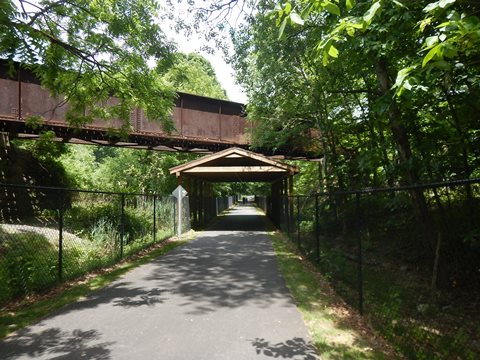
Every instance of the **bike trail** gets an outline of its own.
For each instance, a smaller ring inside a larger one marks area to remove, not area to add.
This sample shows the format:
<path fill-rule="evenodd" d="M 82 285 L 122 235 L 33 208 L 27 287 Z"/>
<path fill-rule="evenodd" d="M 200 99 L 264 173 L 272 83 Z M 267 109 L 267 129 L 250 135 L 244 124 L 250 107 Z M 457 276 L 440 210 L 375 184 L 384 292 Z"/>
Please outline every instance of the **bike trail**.
<path fill-rule="evenodd" d="M 234 360 L 279 358 L 283 359 L 308 360 L 319 359 L 313 347 L 300 313 L 293 301 L 278 268 L 273 248 L 267 233 L 263 216 L 251 205 L 239 205 L 220 218 L 206 231 L 198 232 L 193 241 L 129 272 L 108 286 L 75 303 L 65 307 L 33 325 L 18 331 L 0 342 L 0 359 L 187 359 L 204 360 L 223 359 Z"/>

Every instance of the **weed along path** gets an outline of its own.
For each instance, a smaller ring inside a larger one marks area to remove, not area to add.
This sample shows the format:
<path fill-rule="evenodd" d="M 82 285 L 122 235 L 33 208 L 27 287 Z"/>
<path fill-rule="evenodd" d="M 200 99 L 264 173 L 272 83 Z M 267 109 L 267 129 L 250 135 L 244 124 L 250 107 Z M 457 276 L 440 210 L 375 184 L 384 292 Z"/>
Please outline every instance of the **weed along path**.
<path fill-rule="evenodd" d="M 129 272 L 108 286 L 75 303 L 68 306 L 32 326 L 22 329 L 0 342 L 0 359 L 145 359 L 270 359 L 275 358 L 311 360 L 318 359 L 302 319 L 279 272 L 273 248 L 261 216 L 252 206 L 239 206 L 217 220 L 210 230 L 199 233 L 195 240 Z"/>

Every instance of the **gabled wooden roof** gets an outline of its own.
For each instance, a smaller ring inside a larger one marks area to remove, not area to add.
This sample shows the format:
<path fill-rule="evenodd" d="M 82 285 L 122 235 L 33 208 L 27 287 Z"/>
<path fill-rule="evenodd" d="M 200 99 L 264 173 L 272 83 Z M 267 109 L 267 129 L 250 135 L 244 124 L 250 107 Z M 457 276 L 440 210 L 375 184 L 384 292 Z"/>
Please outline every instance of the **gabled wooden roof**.
<path fill-rule="evenodd" d="M 212 182 L 272 182 L 287 176 L 294 175 L 300 171 L 297 167 L 285 164 L 268 158 L 259 154 L 239 148 L 233 147 L 172 168 L 169 173 L 174 174 L 178 177 L 184 175 Z"/>

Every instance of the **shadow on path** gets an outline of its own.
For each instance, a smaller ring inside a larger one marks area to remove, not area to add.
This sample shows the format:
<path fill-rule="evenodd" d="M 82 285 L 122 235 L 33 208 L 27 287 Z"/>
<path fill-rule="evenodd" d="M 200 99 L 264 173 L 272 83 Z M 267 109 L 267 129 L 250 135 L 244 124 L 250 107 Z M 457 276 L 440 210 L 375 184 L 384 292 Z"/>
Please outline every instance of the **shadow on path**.
<path fill-rule="evenodd" d="M 221 218 L 207 231 L 200 232 L 197 239 L 129 272 L 110 285 L 56 312 L 41 322 L 20 331 L 0 343 L 0 359 L 34 358 L 49 359 L 121 359 L 140 358 L 217 359 L 280 358 L 312 360 L 316 359 L 313 347 L 309 345 L 306 330 L 278 268 L 274 251 L 265 229 L 265 219 L 250 205 L 235 208 Z"/>
<path fill-rule="evenodd" d="M 193 313 L 198 314 L 206 313 L 222 308 L 231 308 L 240 307 L 252 302 L 257 306 L 266 308 L 276 301 L 282 301 L 287 306 L 291 306 L 291 300 L 283 279 L 278 272 L 274 251 L 265 229 L 265 221 L 262 215 L 251 205 L 236 207 L 220 218 L 209 230 L 202 233 L 197 240 L 180 249 L 154 261 L 155 267 L 145 280 L 154 282 L 157 287 L 166 288 L 168 292 L 174 292 L 185 300 L 184 305 L 195 309 Z"/>
<path fill-rule="evenodd" d="M 297 337 L 286 341 L 278 343 L 272 343 L 262 338 L 258 338 L 252 341 L 252 344 L 255 348 L 257 355 L 261 354 L 268 357 L 285 359 L 318 360 L 314 346 L 308 343 L 302 338 Z"/>
<path fill-rule="evenodd" d="M 62 330 L 58 328 L 49 328 L 40 332 L 33 333 L 27 328 L 18 332 L 16 336 L 11 338 L 7 338 L 4 342 L 0 344 L 1 348 L 2 359 L 15 359 L 21 357 L 36 358 L 42 356 L 51 359 L 88 359 L 105 360 L 110 359 L 110 351 L 109 347 L 116 342 L 99 342 L 101 335 L 97 330 L 91 330 L 83 331 L 79 329 L 68 332 Z"/>

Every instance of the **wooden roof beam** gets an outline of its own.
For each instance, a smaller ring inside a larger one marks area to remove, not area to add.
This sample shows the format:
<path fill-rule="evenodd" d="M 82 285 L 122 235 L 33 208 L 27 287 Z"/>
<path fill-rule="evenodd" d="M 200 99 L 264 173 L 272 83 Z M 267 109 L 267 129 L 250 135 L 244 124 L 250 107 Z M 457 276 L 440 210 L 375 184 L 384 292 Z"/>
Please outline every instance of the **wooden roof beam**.
<path fill-rule="evenodd" d="M 200 166 L 182 171 L 185 173 L 273 173 L 271 172 L 278 173 L 289 173 L 284 169 L 273 166 Z"/>

